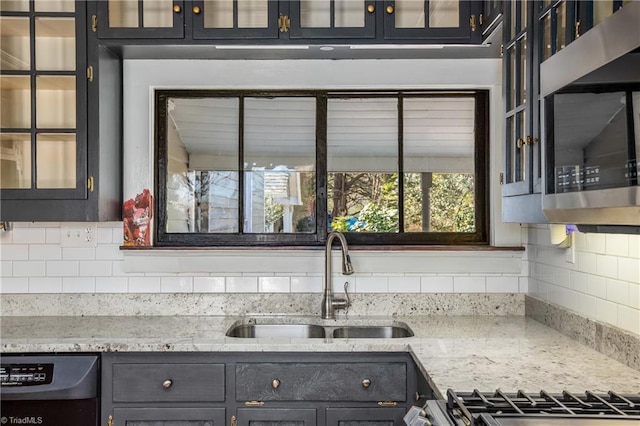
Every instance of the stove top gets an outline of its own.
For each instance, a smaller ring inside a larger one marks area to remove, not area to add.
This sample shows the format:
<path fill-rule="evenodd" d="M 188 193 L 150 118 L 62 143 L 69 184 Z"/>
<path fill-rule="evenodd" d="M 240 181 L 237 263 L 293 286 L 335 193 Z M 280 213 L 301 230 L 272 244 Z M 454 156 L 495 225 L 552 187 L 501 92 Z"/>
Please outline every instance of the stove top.
<path fill-rule="evenodd" d="M 505 393 L 500 390 L 490 393 L 476 391 L 470 392 L 456 392 L 450 389 L 447 392 L 447 400 L 430 400 L 422 407 L 415 407 L 406 414 L 405 421 L 408 426 L 448 426 L 453 425 L 468 426 L 475 425 L 498 426 L 549 426 L 564 425 L 605 426 L 640 425 L 640 394 L 621 394 L 613 391 L 603 394 L 587 391 L 582 394 L 577 394 L 566 391 L 558 394 L 552 394 L 543 390 L 536 394 L 530 394 L 520 391 L 513 393 Z"/>

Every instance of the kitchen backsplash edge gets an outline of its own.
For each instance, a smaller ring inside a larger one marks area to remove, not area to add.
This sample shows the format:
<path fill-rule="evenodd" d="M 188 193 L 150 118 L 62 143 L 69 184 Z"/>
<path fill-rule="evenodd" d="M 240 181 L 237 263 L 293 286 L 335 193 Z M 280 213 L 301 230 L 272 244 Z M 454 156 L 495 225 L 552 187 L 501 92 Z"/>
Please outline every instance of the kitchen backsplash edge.
<path fill-rule="evenodd" d="M 611 325 L 581 316 L 562 307 L 531 296 L 525 295 L 525 311 L 527 316 L 579 342 L 632 368 L 640 371 L 640 337 Z"/>

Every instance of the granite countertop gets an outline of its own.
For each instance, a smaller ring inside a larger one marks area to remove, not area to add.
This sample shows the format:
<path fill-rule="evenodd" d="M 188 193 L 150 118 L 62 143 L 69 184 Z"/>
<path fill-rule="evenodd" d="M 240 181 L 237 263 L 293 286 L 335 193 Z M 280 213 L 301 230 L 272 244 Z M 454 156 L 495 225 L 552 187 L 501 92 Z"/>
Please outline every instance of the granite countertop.
<path fill-rule="evenodd" d="M 156 351 L 235 351 L 392 352 L 410 352 L 436 392 L 444 394 L 447 389 L 492 391 L 498 389 L 511 392 L 521 389 L 528 392 L 569 390 L 575 392 L 589 390 L 600 392 L 611 390 L 626 393 L 640 393 L 640 373 L 545 326 L 528 317 L 453 316 L 359 317 L 324 321 L 317 317 L 294 316 L 272 317 L 252 315 L 244 317 L 230 316 L 128 316 L 0 317 L 0 348 L 3 353 L 28 352 L 82 352 L 127 351 L 133 352 Z M 343 325 L 388 325 L 399 322 L 409 325 L 415 335 L 409 338 L 369 339 L 301 338 L 249 339 L 225 337 L 226 330 L 236 322 L 248 322 L 252 318 L 259 323 L 310 323 L 333 327 Z"/>

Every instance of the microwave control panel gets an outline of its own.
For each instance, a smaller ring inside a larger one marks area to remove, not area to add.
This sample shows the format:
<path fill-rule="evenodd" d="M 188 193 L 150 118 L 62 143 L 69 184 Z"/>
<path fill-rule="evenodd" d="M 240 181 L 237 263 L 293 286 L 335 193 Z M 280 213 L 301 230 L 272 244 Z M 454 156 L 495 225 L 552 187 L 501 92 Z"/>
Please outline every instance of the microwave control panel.
<path fill-rule="evenodd" d="M 2 364 L 0 367 L 0 384 L 2 387 L 9 386 L 30 386 L 51 384 L 53 380 L 53 376 L 54 364 L 39 364 Z"/>

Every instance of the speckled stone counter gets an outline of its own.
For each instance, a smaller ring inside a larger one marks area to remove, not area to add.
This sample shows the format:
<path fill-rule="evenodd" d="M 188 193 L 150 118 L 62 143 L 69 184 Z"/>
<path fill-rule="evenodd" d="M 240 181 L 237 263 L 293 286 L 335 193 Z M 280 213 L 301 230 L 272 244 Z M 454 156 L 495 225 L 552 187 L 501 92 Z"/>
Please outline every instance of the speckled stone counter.
<path fill-rule="evenodd" d="M 444 393 L 446 389 L 491 391 L 499 388 L 505 391 L 523 390 L 533 392 L 543 389 L 550 391 L 570 390 L 575 392 L 616 390 L 620 392 L 640 393 L 640 373 L 529 318 L 521 316 L 420 316 L 392 317 L 352 316 L 345 319 L 323 321 L 319 317 L 291 316 L 158 316 L 42 317 L 0 317 L 1 352 L 92 352 L 115 351 L 293 351 L 331 352 L 336 351 L 363 352 L 409 351 L 435 390 Z M 251 319 L 260 322 L 320 324 L 329 327 L 344 325 L 388 325 L 399 322 L 407 324 L 416 335 L 409 338 L 383 339 L 338 339 L 329 337 L 317 339 L 290 338 L 249 339 L 225 337 L 226 330 L 236 322 L 247 322 Z"/>

